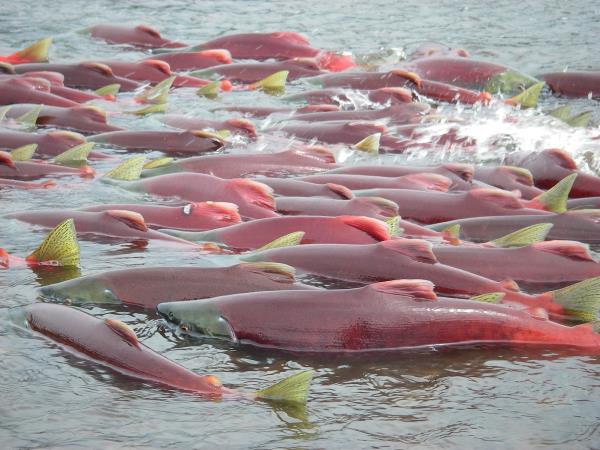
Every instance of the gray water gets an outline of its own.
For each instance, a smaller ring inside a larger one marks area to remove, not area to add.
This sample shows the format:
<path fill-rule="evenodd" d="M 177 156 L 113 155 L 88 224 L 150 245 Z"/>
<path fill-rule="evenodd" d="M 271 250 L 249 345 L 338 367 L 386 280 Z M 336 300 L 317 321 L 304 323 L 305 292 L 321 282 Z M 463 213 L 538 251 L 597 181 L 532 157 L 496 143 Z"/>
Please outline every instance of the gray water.
<path fill-rule="evenodd" d="M 36 286 L 77 275 L 63 272 L 35 273 L 29 270 L 0 271 L 0 447 L 5 448 L 89 447 L 240 448 L 374 448 L 600 448 L 600 358 L 562 355 L 547 351 L 472 350 L 365 357 L 345 356 L 323 359 L 239 348 L 209 341 L 184 340 L 173 336 L 152 313 L 128 310 L 89 309 L 96 316 L 119 318 L 132 326 L 144 344 L 191 369 L 218 376 L 226 385 L 248 391 L 261 388 L 305 367 L 316 371 L 306 410 L 291 410 L 259 402 L 207 401 L 187 393 L 170 390 L 135 380 L 73 355 L 49 341 L 11 324 L 20 307 L 37 301 Z M 453 1 L 356 2 L 152 1 L 0 1 L 0 55 L 47 35 L 54 35 L 53 60 L 139 58 L 142 53 L 89 40 L 76 31 L 98 22 L 149 23 L 166 36 L 193 44 L 229 32 L 294 30 L 308 35 L 315 47 L 354 52 L 358 55 L 401 55 L 423 41 L 436 41 L 468 49 L 474 56 L 506 64 L 530 73 L 566 69 L 600 69 L 600 3 L 592 1 L 569 2 Z M 596 122 L 593 129 L 573 131 L 537 112 L 510 112 L 499 106 L 475 112 L 447 106 L 444 111 L 474 119 L 471 131 L 483 142 L 501 132 L 511 134 L 520 147 L 533 150 L 553 146 L 564 146 L 582 163 L 585 151 L 595 152 L 591 137 L 600 134 Z M 64 179 L 60 188 L 41 191 L 1 191 L 1 213 L 50 207 L 77 207 L 94 203 L 144 201 L 144 197 L 89 180 Z M 143 251 L 126 244 L 82 242 L 82 275 L 116 268 L 160 264 L 213 264 L 197 253 L 176 251 L 151 245 Z M 34 249 L 46 232 L 0 217 L 0 246 L 21 257 Z M 204 115 L 215 104 L 179 90 L 169 102 L 170 111 Z M 483 144 L 475 155 L 447 154 L 445 158 L 490 161 L 500 159 Z M 115 117 L 114 123 L 140 128 L 159 128 L 156 118 L 136 119 Z M 235 96 L 236 103 L 274 104 L 278 101 L 255 92 Z M 575 106 L 600 112 L 596 101 L 578 101 Z M 564 101 L 551 97 L 543 107 L 555 107 Z M 506 124 L 506 114 L 516 114 L 517 123 Z M 100 174 L 109 163 L 93 165 Z"/>

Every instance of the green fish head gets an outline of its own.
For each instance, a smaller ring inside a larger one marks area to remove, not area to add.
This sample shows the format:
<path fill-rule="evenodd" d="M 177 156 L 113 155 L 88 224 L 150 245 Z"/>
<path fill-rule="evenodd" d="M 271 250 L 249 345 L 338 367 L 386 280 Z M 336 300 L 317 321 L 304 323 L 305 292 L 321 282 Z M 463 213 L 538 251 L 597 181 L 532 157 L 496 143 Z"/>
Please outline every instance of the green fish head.
<path fill-rule="evenodd" d="M 499 93 L 503 93 L 515 95 L 523 91 L 539 81 L 532 77 L 513 70 L 510 70 L 496 75 L 490 79 L 484 87 L 484 91 L 494 94 Z"/>
<path fill-rule="evenodd" d="M 121 302 L 112 290 L 102 281 L 92 276 L 88 277 L 83 277 L 45 286 L 39 290 L 42 296 L 51 300 L 78 305 L 85 304 L 120 304 Z"/>
<path fill-rule="evenodd" d="M 158 313 L 170 324 L 178 327 L 179 331 L 183 334 L 195 336 L 203 336 L 233 341 L 237 343 L 237 338 L 233 329 L 229 323 L 214 306 L 204 300 L 199 300 L 195 301 L 185 301 L 160 303 L 157 307 Z"/>

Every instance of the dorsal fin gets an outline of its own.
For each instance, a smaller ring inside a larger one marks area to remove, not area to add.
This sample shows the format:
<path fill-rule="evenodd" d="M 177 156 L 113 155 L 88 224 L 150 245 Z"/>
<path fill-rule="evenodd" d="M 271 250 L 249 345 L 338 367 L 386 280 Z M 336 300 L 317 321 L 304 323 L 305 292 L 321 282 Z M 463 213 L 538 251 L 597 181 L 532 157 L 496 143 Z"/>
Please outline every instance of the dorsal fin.
<path fill-rule="evenodd" d="M 73 219 L 66 219 L 54 228 L 47 236 L 40 246 L 32 253 L 27 258 L 28 261 L 33 261 L 38 263 L 53 262 L 61 266 L 78 266 L 80 259 L 80 252 L 77 240 L 75 227 Z"/>
<path fill-rule="evenodd" d="M 522 247 L 530 245 L 536 242 L 544 241 L 553 226 L 553 223 L 540 223 L 523 228 L 511 233 L 494 240 L 490 241 L 490 244 L 501 248 Z"/>
<path fill-rule="evenodd" d="M 10 151 L 10 156 L 13 161 L 27 161 L 31 160 L 38 146 L 37 144 L 33 143 L 16 148 Z"/>
<path fill-rule="evenodd" d="M 135 333 L 128 325 L 121 321 L 114 319 L 105 319 L 105 323 L 111 330 L 117 334 L 122 338 L 128 343 L 136 348 L 141 349 L 139 341 Z"/>
<path fill-rule="evenodd" d="M 421 79 L 419 75 L 414 72 L 407 71 L 399 69 L 396 69 L 391 72 L 395 75 L 405 79 L 413 83 L 418 87 L 420 87 L 421 83 Z"/>
<path fill-rule="evenodd" d="M 256 253 L 277 248 L 289 247 L 299 245 L 304 237 L 305 232 L 301 231 L 296 231 L 277 238 L 259 248 L 254 251 Z"/>
<path fill-rule="evenodd" d="M 407 279 L 403 280 L 393 280 L 375 283 L 365 287 L 365 289 L 371 289 L 381 293 L 404 296 L 422 300 L 436 300 L 437 296 L 434 291 L 434 286 L 432 282 L 427 280 L 413 279 Z"/>
<path fill-rule="evenodd" d="M 534 249 L 555 254 L 573 259 L 587 261 L 595 261 L 589 251 L 589 246 L 583 243 L 575 241 L 569 241 L 555 240 L 551 241 L 537 242 L 531 245 Z"/>
<path fill-rule="evenodd" d="M 139 156 L 128 159 L 104 175 L 104 177 L 113 179 L 117 180 L 121 180 L 130 181 L 139 179 L 143 169 L 146 160 L 145 156 Z"/>
<path fill-rule="evenodd" d="M 382 133 L 376 133 L 368 136 L 363 139 L 357 143 L 352 146 L 357 150 L 365 152 L 369 154 L 375 155 L 379 154 L 380 142 L 381 137 Z"/>
<path fill-rule="evenodd" d="M 291 284 L 295 282 L 295 268 L 285 264 L 272 262 L 255 262 L 253 263 L 242 263 L 239 265 L 242 269 L 263 275 L 276 282 Z"/>
<path fill-rule="evenodd" d="M 475 170 L 473 164 L 452 163 L 447 163 L 442 165 L 445 168 L 467 182 L 472 182 Z"/>
<path fill-rule="evenodd" d="M 141 64 L 149 66 L 154 68 L 158 70 L 167 76 L 171 76 L 171 69 L 169 64 L 165 61 L 152 59 L 147 59 L 149 60 L 144 60 L 140 62 Z"/>
<path fill-rule="evenodd" d="M 391 239 L 380 243 L 379 245 L 385 248 L 406 256 L 416 261 L 431 264 L 437 263 L 438 261 L 432 250 L 432 244 L 427 241 L 419 239 Z"/>
<path fill-rule="evenodd" d="M 11 154 L 5 151 L 0 151 L 0 165 L 2 165 L 15 169 L 15 165 L 13 160 Z"/>
<path fill-rule="evenodd" d="M 572 187 L 578 174 L 576 173 L 572 173 L 561 180 L 551 188 L 545 192 L 537 196 L 533 199 L 527 202 L 527 206 L 532 208 L 544 210 L 556 213 L 562 213 L 566 211 L 568 198 Z"/>
<path fill-rule="evenodd" d="M 344 199 L 350 199 L 354 198 L 354 195 L 350 189 L 344 186 L 338 184 L 332 183 L 326 183 L 325 186 L 330 190 Z"/>
<path fill-rule="evenodd" d="M 106 210 L 104 213 L 113 218 L 123 223 L 129 227 L 141 231 L 147 231 L 148 228 L 142 215 L 138 213 L 133 211 L 123 210 Z"/>
<path fill-rule="evenodd" d="M 523 206 L 518 197 L 514 193 L 497 189 L 489 188 L 479 188 L 468 191 L 468 194 L 471 198 L 486 202 L 491 202 L 508 209 L 522 209 Z"/>
<path fill-rule="evenodd" d="M 108 77 L 114 76 L 114 74 L 111 68 L 107 65 L 102 63 L 96 62 L 84 62 L 79 65 L 88 69 L 96 72 Z"/>
<path fill-rule="evenodd" d="M 391 238 L 387 224 L 382 221 L 368 217 L 362 216 L 339 216 L 336 218 L 345 224 L 364 232 L 373 238 L 379 241 L 384 241 Z"/>
<path fill-rule="evenodd" d="M 145 33 L 153 37 L 160 39 L 161 37 L 160 33 L 154 28 L 150 26 L 144 24 L 140 24 L 135 27 L 135 29 Z"/>
<path fill-rule="evenodd" d="M 262 183 L 248 179 L 233 179 L 228 181 L 246 201 L 264 208 L 275 210 L 276 207 L 272 188 Z"/>

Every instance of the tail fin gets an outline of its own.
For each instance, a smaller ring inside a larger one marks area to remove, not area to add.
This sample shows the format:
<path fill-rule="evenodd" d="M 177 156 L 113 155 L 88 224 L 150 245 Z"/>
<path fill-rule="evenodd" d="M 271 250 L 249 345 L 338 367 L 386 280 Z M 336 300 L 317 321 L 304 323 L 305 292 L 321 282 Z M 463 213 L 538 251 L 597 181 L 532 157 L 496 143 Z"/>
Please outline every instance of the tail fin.
<path fill-rule="evenodd" d="M 94 142 L 88 142 L 73 147 L 60 154 L 53 159 L 53 162 L 69 166 L 81 166 L 85 164 L 90 153 L 92 149 L 95 144 Z"/>
<path fill-rule="evenodd" d="M 214 99 L 218 97 L 220 85 L 220 81 L 213 81 L 198 89 L 196 92 L 197 95 L 206 97 L 210 99 Z"/>
<path fill-rule="evenodd" d="M 19 147 L 11 150 L 10 155 L 13 161 L 27 161 L 31 160 L 38 146 L 39 145 L 35 144 L 30 144 Z"/>
<path fill-rule="evenodd" d="M 564 122 L 573 127 L 580 127 L 584 128 L 587 127 L 591 119 L 593 113 L 591 111 L 587 111 L 573 116 Z"/>
<path fill-rule="evenodd" d="M 138 103 L 155 104 L 161 104 L 166 103 L 168 98 L 169 92 L 176 77 L 172 76 L 162 81 L 154 86 L 146 90 L 134 98 Z"/>
<path fill-rule="evenodd" d="M 162 103 L 160 104 L 154 104 L 129 112 L 131 114 L 139 116 L 144 116 L 157 113 L 165 113 L 167 109 L 167 103 Z"/>
<path fill-rule="evenodd" d="M 289 73 L 289 71 L 279 71 L 257 82 L 250 85 L 250 89 L 260 89 L 265 91 L 270 92 L 278 93 L 283 92 Z"/>
<path fill-rule="evenodd" d="M 545 82 L 540 82 L 535 84 L 519 94 L 505 101 L 505 103 L 514 106 L 521 106 L 521 108 L 533 108 L 537 106 L 538 100 L 542 89 L 545 85 Z"/>
<path fill-rule="evenodd" d="M 400 224 L 401 217 L 397 215 L 394 215 L 396 216 L 390 218 L 385 221 L 388 227 L 390 237 L 398 237 L 402 235 L 404 231 Z"/>
<path fill-rule="evenodd" d="M 576 173 L 572 173 L 564 178 L 550 189 L 526 203 L 527 206 L 532 208 L 545 210 L 556 213 L 562 213 L 567 211 L 567 201 L 572 187 L 578 174 Z"/>
<path fill-rule="evenodd" d="M 461 224 L 454 224 L 448 226 L 441 230 L 442 235 L 443 239 L 452 245 L 460 245 L 460 238 Z"/>
<path fill-rule="evenodd" d="M 505 295 L 505 293 L 501 292 L 497 292 L 493 293 L 489 293 L 483 294 L 477 296 L 471 297 L 471 301 L 472 300 L 480 302 L 493 304 L 497 304 L 501 302 Z"/>
<path fill-rule="evenodd" d="M 549 292 L 555 302 L 561 305 L 565 311 L 570 317 L 583 322 L 588 322 L 597 320 L 600 307 L 600 277 L 595 277 L 580 282 L 561 289 Z"/>
<path fill-rule="evenodd" d="M 305 232 L 301 231 L 296 231 L 280 237 L 268 243 L 257 249 L 253 252 L 260 252 L 273 249 L 294 246 L 299 245 L 304 237 Z"/>
<path fill-rule="evenodd" d="M 78 266 L 80 261 L 80 252 L 77 240 L 75 227 L 73 219 L 67 219 L 54 228 L 38 248 L 26 258 L 28 262 L 43 263 L 53 263 L 60 266 Z"/>
<path fill-rule="evenodd" d="M 174 158 L 170 157 L 162 157 L 146 162 L 143 166 L 143 170 L 154 169 L 159 167 L 163 167 L 171 164 L 174 160 Z"/>
<path fill-rule="evenodd" d="M 305 404 L 307 400 L 309 388 L 313 377 L 313 372 L 309 370 L 306 370 L 286 378 L 279 382 L 267 388 L 260 390 L 255 393 L 256 398 L 282 402 L 299 403 Z"/>
<path fill-rule="evenodd" d="M 110 84 L 94 91 L 94 95 L 95 94 L 109 100 L 115 100 L 116 96 L 119 92 L 121 85 L 117 83 L 113 84 Z"/>
<path fill-rule="evenodd" d="M 145 156 L 139 156 L 128 159 L 118 166 L 105 174 L 103 177 L 117 180 L 121 180 L 130 181 L 139 179 L 145 163 L 147 162 Z"/>
<path fill-rule="evenodd" d="M 24 114 L 15 119 L 18 123 L 28 126 L 27 127 L 35 129 L 37 125 L 37 121 L 40 113 L 43 108 L 43 105 L 38 105 L 30 110 Z"/>
<path fill-rule="evenodd" d="M 356 150 L 362 151 L 371 154 L 375 155 L 379 154 L 380 141 L 382 134 L 380 133 L 377 133 L 370 135 L 360 141 L 353 146 Z"/>
<path fill-rule="evenodd" d="M 503 248 L 522 247 L 530 245 L 536 242 L 540 242 L 545 240 L 553 225 L 552 223 L 541 223 L 526 227 L 491 241 L 490 243 L 497 247 Z"/>
<path fill-rule="evenodd" d="M 48 37 L 40 40 L 28 47 L 10 55 L 10 62 L 16 64 L 28 63 L 47 62 L 49 59 L 48 55 L 49 53 L 49 49 L 52 43 L 52 38 Z"/>

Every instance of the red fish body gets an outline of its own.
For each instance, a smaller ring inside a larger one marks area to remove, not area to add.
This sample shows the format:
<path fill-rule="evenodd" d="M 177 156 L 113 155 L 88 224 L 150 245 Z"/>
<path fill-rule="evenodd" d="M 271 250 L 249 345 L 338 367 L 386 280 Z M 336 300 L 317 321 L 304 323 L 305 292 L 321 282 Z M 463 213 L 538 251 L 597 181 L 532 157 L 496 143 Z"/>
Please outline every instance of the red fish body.
<path fill-rule="evenodd" d="M 525 215 L 538 215 L 546 217 L 553 214 L 539 209 L 528 208 L 514 193 L 492 189 L 475 189 L 465 192 L 451 192 L 447 193 L 430 191 L 419 191 L 403 189 L 366 189 L 355 194 L 362 196 L 372 196 L 383 197 L 396 203 L 399 207 L 399 215 L 407 219 L 429 224 L 472 217 L 508 215 L 506 216 Z"/>
<path fill-rule="evenodd" d="M 223 111 L 236 112 L 240 113 L 246 116 L 260 118 L 265 118 L 273 114 L 279 114 L 292 115 L 296 113 L 323 111 L 339 111 L 339 107 L 332 105 L 309 105 L 299 109 L 288 107 L 278 107 L 246 106 L 226 106 L 218 109 Z"/>
<path fill-rule="evenodd" d="M 140 82 L 149 82 L 153 85 L 165 80 L 173 75 L 169 64 L 163 61 L 150 59 L 138 62 L 124 61 L 101 61 L 101 63 L 111 68 L 114 74 L 117 76 Z M 194 77 L 181 75 L 177 75 L 173 81 L 173 87 L 200 87 L 209 83 Z"/>
<path fill-rule="evenodd" d="M 588 72 L 566 72 L 546 73 L 539 76 L 548 84 L 553 92 L 566 97 L 585 98 L 589 96 L 596 98 L 600 97 L 600 71 Z"/>
<path fill-rule="evenodd" d="M 159 60 L 168 63 L 172 71 L 186 71 L 199 70 L 219 65 L 232 63 L 231 53 L 224 49 L 216 49 L 210 50 L 190 52 L 182 51 L 168 53 L 156 54 L 143 60 Z"/>
<path fill-rule="evenodd" d="M 69 299 L 72 304 L 118 304 L 147 309 L 154 309 L 160 302 L 185 301 L 248 292 L 258 292 L 276 290 L 313 290 L 316 289 L 295 281 L 292 268 L 281 264 L 261 263 L 244 263 L 228 267 L 142 267 L 109 271 L 42 287 L 41 294 L 55 301 Z"/>
<path fill-rule="evenodd" d="M 545 348 L 573 348 L 588 354 L 598 354 L 600 350 L 600 337 L 588 323 L 572 328 L 538 318 L 524 311 L 472 301 L 437 297 L 433 292 L 431 283 L 421 280 L 396 280 L 348 290 L 330 290 L 310 292 L 286 291 L 240 294 L 215 298 L 199 302 L 169 303 L 158 305 L 158 312 L 168 320 L 193 333 L 197 333 L 232 339 L 244 344 L 295 351 L 320 352 L 352 352 L 446 346 L 469 346 L 480 344 L 515 347 L 534 346 Z M 220 333 L 213 324 L 216 317 L 226 322 L 231 336 Z"/>
<path fill-rule="evenodd" d="M 158 31 L 151 27 L 146 25 L 140 25 L 133 27 L 111 24 L 99 24 L 86 29 L 92 38 L 104 41 L 111 44 L 124 44 L 144 48 L 181 48 L 186 46 L 185 44 L 163 38 Z"/>
<path fill-rule="evenodd" d="M 301 243 L 331 243 L 368 244 L 386 240 L 391 238 L 388 227 L 384 222 L 371 218 L 359 216 L 343 216 L 335 217 L 313 216 L 282 216 L 280 217 L 255 220 L 211 231 L 196 233 L 176 233 L 188 239 L 217 242 L 239 249 L 254 249 L 259 248 L 282 236 L 301 231 L 305 233 Z"/>
<path fill-rule="evenodd" d="M 325 173 L 306 176 L 299 178 L 300 180 L 318 184 L 334 183 L 342 185 L 350 189 L 399 189 L 447 192 L 452 183 L 451 180 L 442 175 L 429 173 L 417 173 L 395 177 L 382 177 L 370 175 Z"/>
<path fill-rule="evenodd" d="M 99 142 L 125 148 L 131 151 L 156 150 L 171 154 L 184 155 L 212 152 L 220 149 L 223 145 L 222 141 L 201 131 L 192 131 L 140 130 L 124 130 L 112 132 L 104 133 L 92 136 L 90 140 L 95 142 Z"/>
<path fill-rule="evenodd" d="M 143 192 L 162 197 L 176 197 L 189 202 L 202 202 L 207 201 L 230 202 L 238 205 L 241 216 L 247 218 L 255 218 L 274 217 L 278 214 L 274 211 L 275 205 L 271 189 L 266 185 L 247 179 L 223 179 L 210 175 L 194 173 L 174 173 L 162 175 L 128 183 L 122 186 L 128 189 Z"/>
<path fill-rule="evenodd" d="M 254 180 L 269 186 L 273 189 L 274 193 L 280 196 L 299 197 L 320 197 L 338 199 L 349 199 L 353 198 L 352 191 L 344 186 L 338 185 L 332 183 L 322 184 L 317 184 L 299 180 L 292 178 L 277 178 L 261 177 Z"/>
<path fill-rule="evenodd" d="M 121 128 L 107 123 L 106 113 L 93 106 L 77 106 L 69 107 L 43 106 L 38 115 L 36 122 L 37 127 L 52 127 L 66 129 L 87 134 L 95 134 L 104 132 L 119 131 Z M 16 104 L 11 106 L 6 115 L 8 117 L 17 118 L 38 107 L 36 104 Z"/>
<path fill-rule="evenodd" d="M 43 189 L 55 187 L 57 184 L 53 181 L 47 181 L 39 183 L 8 179 L 0 178 L 0 189 L 10 188 L 19 189 Z M 1 166 L 0 169 L 1 172 Z"/>
<path fill-rule="evenodd" d="M 578 169 L 576 164 L 572 157 L 564 151 L 559 149 L 549 149 L 538 153 L 518 153 L 508 157 L 507 162 L 516 166 L 525 168 L 530 171 L 537 187 L 544 189 L 549 189 L 565 177 L 574 173 L 578 174 L 569 195 L 573 198 L 600 196 L 600 177 L 588 174 Z"/>
<path fill-rule="evenodd" d="M 108 85 L 116 83 L 120 85 L 120 89 L 122 92 L 135 90 L 143 86 L 139 83 L 129 79 L 117 76 L 113 73 L 112 69 L 104 64 L 93 62 L 85 62 L 74 64 L 37 63 L 29 64 L 23 64 L 15 67 L 16 73 L 23 74 L 30 72 L 43 71 L 49 71 L 58 72 L 64 75 L 64 82 L 65 86 L 73 88 L 98 89 Z"/>
<path fill-rule="evenodd" d="M 199 71 L 193 72 L 192 75 L 204 78 L 224 78 L 234 83 L 250 84 L 255 83 L 277 72 L 284 71 L 288 71 L 287 80 L 292 81 L 302 78 L 317 76 L 323 73 L 319 68 L 315 61 L 297 60 L 288 60 L 290 61 L 254 63 L 234 63 L 215 66 Z"/>
<path fill-rule="evenodd" d="M 311 140 L 317 140 L 324 143 L 333 144 L 342 144 L 353 145 L 359 142 L 368 136 L 378 133 L 384 133 L 386 129 L 385 125 L 363 121 L 333 121 L 331 122 L 303 123 L 287 123 L 282 126 L 276 126 L 265 131 L 274 132 L 282 132 L 288 135 L 292 135 L 299 139 L 310 141 Z"/>
<path fill-rule="evenodd" d="M 0 130 L 0 148 L 11 149 L 34 143 L 38 145 L 36 153 L 41 156 L 56 156 L 62 153 L 68 149 L 86 142 L 85 138 L 81 135 L 66 131 L 53 131 L 42 134 L 37 134 L 11 130 Z M 98 152 L 91 152 L 89 157 L 96 158 L 101 158 L 108 155 Z"/>
<path fill-rule="evenodd" d="M 398 216 L 398 208 L 396 204 L 385 199 L 373 197 L 364 197 L 345 200 L 341 199 L 320 198 L 310 197 L 277 197 L 276 202 L 277 212 L 284 215 L 342 216 L 346 215 L 363 216 L 384 220 Z"/>
<path fill-rule="evenodd" d="M 306 113 L 301 113 L 293 115 L 290 120 L 314 122 L 337 121 L 369 121 L 386 120 L 388 125 L 401 125 L 411 123 L 420 123 L 426 113 L 430 111 L 430 106 L 418 103 L 405 103 L 389 107 L 373 110 L 351 111 L 318 112 Z"/>
<path fill-rule="evenodd" d="M 79 106 L 77 102 L 68 99 L 44 90 L 37 89 L 32 79 L 11 77 L 11 78 L 0 78 L 0 105 L 10 105 L 20 103 L 27 103 L 40 104 L 59 107 L 68 107 Z"/>
<path fill-rule="evenodd" d="M 166 228 L 190 231 L 199 231 L 210 230 L 239 223 L 241 219 L 237 205 L 231 203 L 217 202 L 202 202 L 200 203 L 191 203 L 181 206 L 167 206 L 148 204 L 104 204 L 83 208 L 84 211 L 93 211 L 122 210 L 133 211 L 142 215 L 146 224 L 153 228 Z"/>
<path fill-rule="evenodd" d="M 254 174 L 277 174 L 277 175 L 312 172 L 326 169 L 334 165 L 334 155 L 323 147 L 306 147 L 299 150 L 288 150 L 283 152 L 271 153 L 237 154 L 209 155 L 182 159 L 166 166 L 148 170 L 143 172 L 143 176 L 151 176 L 158 174 L 176 172 L 190 172 L 210 174 L 222 178 L 239 178 Z"/>
<path fill-rule="evenodd" d="M 93 177 L 94 173 L 93 169 L 87 165 L 76 168 L 49 163 L 41 161 L 12 161 L 9 155 L 5 155 L 4 152 L 0 152 L 0 177 L 16 180 L 31 180 L 48 177 L 65 176 L 70 176 Z M 37 183 L 29 183 L 34 187 Z M 24 183 L 22 186 L 26 186 Z"/>
<path fill-rule="evenodd" d="M 411 90 L 399 87 L 386 87 L 380 89 L 360 91 L 337 88 L 319 89 L 307 91 L 285 97 L 286 100 L 295 101 L 302 100 L 310 104 L 332 104 L 341 105 L 355 102 L 357 97 L 363 96 L 373 103 L 381 104 L 400 105 L 413 102 Z"/>
<path fill-rule="evenodd" d="M 216 131 L 227 130 L 235 134 L 241 134 L 254 139 L 257 135 L 256 126 L 248 120 L 244 119 L 212 120 L 174 114 L 166 114 L 162 119 L 163 123 L 171 127 L 189 130 L 200 130 L 211 129 Z"/>

